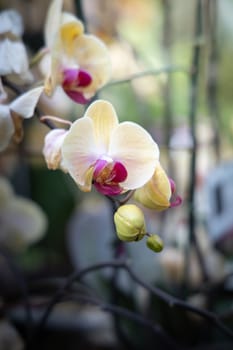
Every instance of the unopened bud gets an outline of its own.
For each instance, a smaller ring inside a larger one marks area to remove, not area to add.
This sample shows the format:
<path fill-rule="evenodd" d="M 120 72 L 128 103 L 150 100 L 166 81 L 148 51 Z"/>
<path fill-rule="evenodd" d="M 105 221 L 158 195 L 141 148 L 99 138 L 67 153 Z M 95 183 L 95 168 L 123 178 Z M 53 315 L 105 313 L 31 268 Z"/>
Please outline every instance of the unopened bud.
<path fill-rule="evenodd" d="M 154 209 L 160 211 L 164 210 L 170 207 L 170 199 L 172 194 L 171 189 L 170 181 L 166 174 L 166 173 L 159 163 L 151 179 L 142 187 L 136 190 L 134 195 L 134 199 L 142 204 L 147 208 Z"/>
<path fill-rule="evenodd" d="M 159 252 L 163 250 L 163 242 L 162 240 L 158 235 L 154 234 L 150 236 L 149 236 L 146 243 L 148 248 L 149 248 L 155 252 Z"/>
<path fill-rule="evenodd" d="M 48 168 L 49 169 L 55 170 L 61 167 L 61 147 L 64 139 L 67 133 L 67 130 L 63 129 L 57 129 L 59 128 L 51 130 L 47 135 L 46 134 L 43 150 L 43 154 L 45 158 Z"/>
<path fill-rule="evenodd" d="M 145 222 L 144 215 L 140 208 L 135 205 L 131 204 L 127 204 L 120 207 L 119 208 L 114 215 L 114 222 L 116 227 L 116 231 L 118 236 L 120 240 L 125 241 L 138 241 L 142 239 L 146 233 L 146 227 Z"/>

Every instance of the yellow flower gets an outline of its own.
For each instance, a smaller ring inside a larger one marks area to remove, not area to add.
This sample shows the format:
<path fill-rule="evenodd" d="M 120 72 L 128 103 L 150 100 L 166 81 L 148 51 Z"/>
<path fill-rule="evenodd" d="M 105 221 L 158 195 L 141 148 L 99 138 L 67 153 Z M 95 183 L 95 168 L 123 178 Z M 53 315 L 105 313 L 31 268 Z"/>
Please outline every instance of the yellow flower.
<path fill-rule="evenodd" d="M 116 231 L 118 236 L 121 240 L 130 242 L 131 241 L 139 241 L 145 236 L 146 232 L 146 227 L 145 222 L 144 215 L 140 208 L 135 205 L 131 204 L 127 204 L 118 208 L 118 209 L 114 215 L 114 222 L 116 227 Z"/>
<path fill-rule="evenodd" d="M 78 103 L 85 104 L 95 95 L 96 91 L 104 85 L 109 80 L 111 68 L 110 57 L 107 48 L 103 42 L 93 35 L 85 34 L 83 25 L 81 21 L 73 15 L 62 11 L 62 0 L 54 0 L 49 9 L 45 26 L 45 38 L 46 44 L 51 53 L 51 67 L 45 83 L 45 91 L 48 96 L 52 94 L 57 85 L 61 85 L 66 94 L 74 101 Z"/>
<path fill-rule="evenodd" d="M 144 186 L 136 190 L 134 194 L 134 199 L 142 204 L 146 207 L 150 209 L 154 209 L 160 211 L 164 210 L 172 206 L 180 205 L 181 201 L 181 197 L 177 196 L 175 201 L 171 203 L 171 199 L 172 195 L 175 191 L 175 185 L 173 180 L 169 179 L 166 173 L 160 164 L 158 164 L 152 177 Z"/>
<path fill-rule="evenodd" d="M 84 116 L 74 122 L 65 137 L 61 147 L 62 157 L 62 163 L 64 167 L 83 191 L 90 191 L 93 184 L 100 193 L 107 195 L 116 195 L 128 190 L 132 190 L 141 187 L 150 179 L 153 174 L 159 159 L 159 150 L 157 145 L 147 131 L 137 124 L 132 122 L 125 122 L 119 123 L 115 110 L 110 102 L 102 100 L 97 100 L 90 105 L 86 111 Z"/>

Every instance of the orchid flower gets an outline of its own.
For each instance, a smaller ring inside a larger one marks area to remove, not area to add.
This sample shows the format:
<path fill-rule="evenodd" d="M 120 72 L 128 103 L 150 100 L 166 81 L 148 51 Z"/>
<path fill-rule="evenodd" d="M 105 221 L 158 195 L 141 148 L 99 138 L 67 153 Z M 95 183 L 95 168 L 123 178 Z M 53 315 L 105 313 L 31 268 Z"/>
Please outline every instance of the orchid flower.
<path fill-rule="evenodd" d="M 84 34 L 84 27 L 81 21 L 73 15 L 62 11 L 62 0 L 54 0 L 49 9 L 45 26 L 45 39 L 46 45 L 50 51 L 51 55 L 51 62 L 50 71 L 45 82 L 45 93 L 50 97 L 53 93 L 57 85 L 61 85 L 66 94 L 74 101 L 81 104 L 85 104 L 95 95 L 96 91 L 106 83 L 110 76 L 110 57 L 107 48 L 103 42 L 93 35 Z"/>
<path fill-rule="evenodd" d="M 67 133 L 61 146 L 62 162 L 63 166 L 83 191 L 90 191 L 93 183 L 98 191 L 105 195 L 117 195 L 125 191 L 135 189 L 141 187 L 152 177 L 159 159 L 159 150 L 157 145 L 150 135 L 144 128 L 133 122 L 125 121 L 120 124 L 115 110 L 111 103 L 103 100 L 97 100 L 90 105 L 86 111 L 83 117 L 75 121 Z"/>
<path fill-rule="evenodd" d="M 7 147 L 13 137 L 15 142 L 19 143 L 22 139 L 23 135 L 23 130 L 22 125 L 23 119 L 27 119 L 32 117 L 36 106 L 44 87 L 37 87 L 23 94 L 14 100 L 9 104 L 6 105 L 0 104 L 0 151 L 4 150 Z"/>
<path fill-rule="evenodd" d="M 160 211 L 167 209 L 170 207 L 174 207 L 180 205 L 182 200 L 180 196 L 176 196 L 174 201 L 172 197 L 176 190 L 175 184 L 173 180 L 168 178 L 167 174 L 159 163 L 156 168 L 154 173 L 150 180 L 142 187 L 136 190 L 134 194 L 134 199 L 142 204 L 146 207 L 150 209 L 154 209 Z"/>
<path fill-rule="evenodd" d="M 32 75 L 29 70 L 29 64 L 26 49 L 22 41 L 23 29 L 24 31 L 22 19 L 20 15 L 17 11 L 9 9 L 11 10 L 5 10 L 0 13 L 0 76 L 10 75 L 16 78 L 16 76 L 24 82 L 32 82 Z"/>

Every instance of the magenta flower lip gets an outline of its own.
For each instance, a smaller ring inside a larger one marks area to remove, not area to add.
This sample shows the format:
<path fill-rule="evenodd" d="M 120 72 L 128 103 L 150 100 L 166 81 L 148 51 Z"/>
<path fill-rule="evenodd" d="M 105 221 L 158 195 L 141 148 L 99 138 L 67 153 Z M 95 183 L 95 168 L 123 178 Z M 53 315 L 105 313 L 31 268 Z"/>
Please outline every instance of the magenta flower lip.
<path fill-rule="evenodd" d="M 123 190 L 119 184 L 119 183 L 124 181 L 127 177 L 127 171 L 123 165 L 119 162 L 110 162 L 104 159 L 101 159 L 96 162 L 94 169 L 93 178 L 93 183 L 97 190 L 103 194 L 106 195 L 116 195 L 120 194 Z"/>
<path fill-rule="evenodd" d="M 88 86 L 92 82 L 92 78 L 90 74 L 85 70 L 83 69 L 72 68 L 70 69 L 65 69 L 63 72 L 64 77 L 63 82 L 63 88 L 66 89 L 73 87 L 84 87 Z"/>
<path fill-rule="evenodd" d="M 70 68 L 72 69 L 65 69 L 63 72 L 63 81 L 62 85 L 65 92 L 72 100 L 76 102 L 81 104 L 85 104 L 89 102 L 89 99 L 85 98 L 84 93 L 79 91 L 79 88 L 84 88 L 90 85 L 92 81 L 92 77 L 91 76 L 86 70 L 82 69 L 74 68 Z"/>

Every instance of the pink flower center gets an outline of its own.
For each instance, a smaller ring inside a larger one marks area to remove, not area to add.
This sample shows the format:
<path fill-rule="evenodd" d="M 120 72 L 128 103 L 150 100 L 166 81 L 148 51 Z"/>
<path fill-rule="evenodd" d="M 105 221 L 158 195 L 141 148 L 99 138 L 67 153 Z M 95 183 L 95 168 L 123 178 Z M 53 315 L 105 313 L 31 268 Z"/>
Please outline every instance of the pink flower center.
<path fill-rule="evenodd" d="M 127 171 L 123 164 L 119 162 L 110 162 L 104 159 L 99 159 L 96 163 L 94 167 L 93 180 L 93 182 L 95 186 L 98 191 L 105 195 L 116 195 L 120 194 L 123 190 L 119 183 L 123 182 L 126 179 L 127 175 Z"/>
<path fill-rule="evenodd" d="M 73 69 L 65 69 L 63 72 L 63 79 L 62 86 L 67 95 L 73 100 L 78 103 L 85 104 L 89 101 L 85 98 L 83 93 L 80 90 L 80 88 L 84 88 L 91 84 L 92 80 L 90 73 L 83 69 L 71 68 Z"/>

